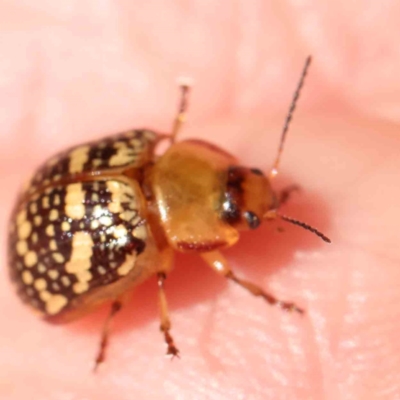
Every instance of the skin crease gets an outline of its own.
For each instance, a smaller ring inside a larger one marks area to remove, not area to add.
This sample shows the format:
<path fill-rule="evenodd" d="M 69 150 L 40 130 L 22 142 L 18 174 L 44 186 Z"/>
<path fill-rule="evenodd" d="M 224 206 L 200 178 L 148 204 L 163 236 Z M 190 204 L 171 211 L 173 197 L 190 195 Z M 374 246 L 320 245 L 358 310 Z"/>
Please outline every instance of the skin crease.
<path fill-rule="evenodd" d="M 399 185 L 400 54 L 398 48 L 400 5 L 394 0 L 380 2 L 252 0 L 229 2 L 178 1 L 167 5 L 160 1 L 54 1 L 1 0 L 0 5 L 0 105 L 1 240 L 0 321 L 0 397 L 11 400 L 27 398 L 65 400 L 102 399 L 347 399 L 400 399 L 400 290 L 400 260 L 397 230 Z M 268 170 L 276 153 L 281 127 L 307 54 L 315 56 L 290 131 L 275 188 L 295 182 L 303 187 L 282 211 L 317 227 L 333 240 L 331 246 L 297 227 L 275 222 L 265 223 L 259 230 L 243 234 L 239 244 L 225 253 L 235 271 L 283 299 L 295 301 L 308 311 L 303 317 L 288 314 L 269 306 L 216 275 L 195 256 L 177 256 L 176 268 L 166 282 L 174 337 L 183 357 L 172 362 L 163 356 L 165 349 L 159 329 L 155 278 L 138 287 L 116 320 L 107 359 L 96 375 L 90 373 L 107 307 L 71 325 L 51 326 L 37 319 L 16 297 L 7 277 L 5 245 L 7 219 L 19 185 L 38 164 L 55 152 L 70 145 L 141 125 L 168 132 L 177 102 L 176 77 L 183 75 L 193 77 L 195 84 L 190 101 L 190 117 L 180 138 L 194 137 L 209 140 L 240 156 L 244 164 Z"/>

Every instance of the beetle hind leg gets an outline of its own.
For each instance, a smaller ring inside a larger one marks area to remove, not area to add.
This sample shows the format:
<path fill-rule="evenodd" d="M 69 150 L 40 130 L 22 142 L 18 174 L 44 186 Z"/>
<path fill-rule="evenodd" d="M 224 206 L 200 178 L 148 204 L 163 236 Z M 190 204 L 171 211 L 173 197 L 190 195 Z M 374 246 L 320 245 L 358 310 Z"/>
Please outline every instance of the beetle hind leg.
<path fill-rule="evenodd" d="M 294 311 L 298 313 L 303 314 L 304 310 L 300 308 L 294 303 L 290 302 L 282 301 L 278 299 L 272 295 L 266 292 L 258 285 L 238 277 L 236 275 L 230 268 L 228 263 L 224 256 L 218 251 L 214 251 L 201 254 L 202 258 L 219 274 L 236 283 L 254 295 L 254 296 L 261 297 L 268 303 L 272 305 L 277 306 L 282 309 L 286 311 Z"/>
<path fill-rule="evenodd" d="M 107 317 L 104 323 L 101 336 L 100 344 L 93 371 L 96 372 L 99 366 L 105 359 L 106 351 L 108 346 L 111 327 L 111 324 L 114 317 L 122 308 L 122 301 L 117 300 L 112 303 L 111 308 Z"/>
<path fill-rule="evenodd" d="M 167 353 L 165 354 L 172 356 L 172 358 L 177 357 L 179 358 L 179 351 L 176 346 L 170 332 L 171 328 L 171 324 L 169 316 L 168 309 L 167 301 L 165 293 L 165 285 L 166 275 L 164 272 L 160 272 L 157 274 L 158 282 L 158 293 L 160 312 L 161 323 L 160 324 L 160 329 L 164 336 L 165 343 L 167 344 Z"/>

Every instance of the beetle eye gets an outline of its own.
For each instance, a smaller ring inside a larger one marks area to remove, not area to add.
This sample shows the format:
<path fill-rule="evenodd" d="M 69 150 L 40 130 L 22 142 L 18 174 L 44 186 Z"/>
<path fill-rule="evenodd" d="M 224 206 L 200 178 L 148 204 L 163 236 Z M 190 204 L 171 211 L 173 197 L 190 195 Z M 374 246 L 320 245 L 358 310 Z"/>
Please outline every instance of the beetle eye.
<path fill-rule="evenodd" d="M 250 229 L 255 229 L 259 226 L 261 222 L 258 216 L 254 213 L 250 211 L 246 211 L 244 214 L 244 216 L 247 222 Z"/>

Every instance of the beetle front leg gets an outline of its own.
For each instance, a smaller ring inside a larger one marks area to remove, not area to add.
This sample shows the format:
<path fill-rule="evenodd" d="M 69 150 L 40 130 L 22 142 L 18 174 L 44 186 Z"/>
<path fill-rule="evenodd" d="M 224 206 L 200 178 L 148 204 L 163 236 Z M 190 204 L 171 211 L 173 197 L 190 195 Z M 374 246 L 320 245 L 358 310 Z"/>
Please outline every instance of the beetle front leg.
<path fill-rule="evenodd" d="M 300 191 L 300 187 L 298 185 L 294 184 L 293 184 L 289 186 L 288 186 L 280 191 L 279 193 L 278 200 L 278 205 L 280 206 L 286 204 L 294 191 Z"/>
<path fill-rule="evenodd" d="M 168 309 L 167 301 L 164 288 L 165 285 L 166 275 L 164 272 L 160 272 L 157 274 L 158 282 L 158 293 L 160 312 L 161 323 L 160 324 L 160 329 L 164 336 L 165 343 L 167 344 L 167 355 L 171 355 L 172 358 L 177 357 L 179 358 L 179 351 L 175 345 L 174 341 L 170 333 L 171 325 Z"/>
<path fill-rule="evenodd" d="M 219 274 L 231 280 L 239 285 L 254 295 L 254 296 L 261 297 L 270 304 L 277 306 L 282 309 L 286 311 L 293 311 L 297 312 L 301 314 L 304 313 L 304 310 L 298 307 L 295 303 L 282 301 L 278 299 L 272 295 L 266 292 L 259 286 L 251 282 L 242 279 L 237 277 L 235 273 L 231 270 L 227 261 L 223 255 L 218 251 L 211 251 L 213 252 L 202 253 L 201 255 L 204 260 Z"/>

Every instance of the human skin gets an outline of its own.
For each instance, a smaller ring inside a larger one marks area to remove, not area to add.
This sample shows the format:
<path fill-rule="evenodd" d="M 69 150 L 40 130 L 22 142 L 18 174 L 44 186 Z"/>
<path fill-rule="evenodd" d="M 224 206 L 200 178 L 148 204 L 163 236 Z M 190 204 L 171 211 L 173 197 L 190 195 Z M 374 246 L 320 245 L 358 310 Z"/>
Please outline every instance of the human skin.
<path fill-rule="evenodd" d="M 400 53 L 398 49 L 400 6 L 395 0 L 383 2 L 307 1 L 301 3 L 288 1 L 178 2 L 87 1 L 1 0 L 0 5 L 0 163 L 1 183 L 0 376 L 0 399 L 82 400 L 87 399 L 297 399 L 301 400 L 400 399 L 400 275 L 398 238 L 400 78 Z M 286 313 L 263 302 L 215 274 L 195 255 L 179 255 L 166 287 L 175 340 L 182 358 L 168 361 L 159 328 L 156 279 L 152 278 L 138 288 L 116 319 L 105 363 L 95 375 L 91 371 L 107 306 L 75 323 L 55 327 L 40 320 L 19 301 L 8 278 L 6 260 L 7 219 L 20 184 L 42 160 L 67 146 L 131 128 L 145 126 L 164 132 L 169 130 L 177 103 L 176 78 L 182 75 L 194 78 L 189 120 L 179 138 L 195 137 L 214 142 L 240 157 L 244 165 L 269 170 L 274 159 L 284 118 L 307 54 L 315 56 L 289 132 L 279 174 L 273 183 L 278 189 L 294 182 L 302 187 L 281 212 L 316 226 L 332 239 L 330 246 L 308 232 L 283 222 L 265 222 L 260 229 L 243 234 L 240 243 L 224 252 L 235 271 L 282 299 L 291 300 L 307 310 L 304 316 Z"/>

